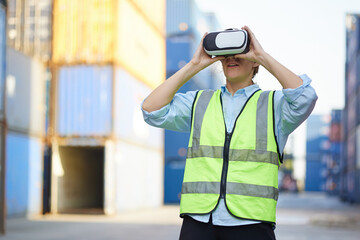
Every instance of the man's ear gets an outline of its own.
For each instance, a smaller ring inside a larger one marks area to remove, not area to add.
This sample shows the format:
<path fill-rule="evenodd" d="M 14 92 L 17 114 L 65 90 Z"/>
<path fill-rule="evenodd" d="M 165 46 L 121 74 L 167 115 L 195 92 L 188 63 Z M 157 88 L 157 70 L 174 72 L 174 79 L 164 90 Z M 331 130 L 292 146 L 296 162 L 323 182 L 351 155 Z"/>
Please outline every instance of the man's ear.
<path fill-rule="evenodd" d="M 253 67 L 257 67 L 261 65 L 260 64 L 256 62 L 254 62 Z"/>

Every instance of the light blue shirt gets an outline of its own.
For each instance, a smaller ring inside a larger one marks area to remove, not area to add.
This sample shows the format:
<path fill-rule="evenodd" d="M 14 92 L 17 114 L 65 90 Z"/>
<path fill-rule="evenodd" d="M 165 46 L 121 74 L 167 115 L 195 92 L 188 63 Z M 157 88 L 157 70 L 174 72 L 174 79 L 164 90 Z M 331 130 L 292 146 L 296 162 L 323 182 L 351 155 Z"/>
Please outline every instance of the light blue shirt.
<path fill-rule="evenodd" d="M 274 98 L 275 124 L 276 127 L 275 132 L 281 155 L 284 148 L 289 134 L 295 130 L 310 114 L 314 108 L 317 97 L 315 90 L 310 86 L 311 80 L 306 74 L 299 77 L 304 81 L 302 85 L 295 89 L 284 89 L 279 91 L 275 91 Z M 169 104 L 158 110 L 151 112 L 143 111 L 144 120 L 149 124 L 153 126 L 176 131 L 186 132 L 190 131 L 192 106 L 197 91 L 190 91 L 186 93 L 177 93 Z M 231 132 L 236 118 L 249 96 L 260 88 L 257 84 L 240 89 L 232 96 L 225 86 L 221 87 L 224 116 L 226 125 L 227 131 Z M 202 215 L 190 215 L 193 219 L 203 222 L 208 222 L 210 218 L 210 214 L 212 214 L 212 221 L 214 225 L 227 226 L 233 226 L 258 223 L 258 221 L 246 220 L 237 218 L 231 215 L 227 210 L 223 199 L 221 199 L 215 210 L 208 214 Z"/>

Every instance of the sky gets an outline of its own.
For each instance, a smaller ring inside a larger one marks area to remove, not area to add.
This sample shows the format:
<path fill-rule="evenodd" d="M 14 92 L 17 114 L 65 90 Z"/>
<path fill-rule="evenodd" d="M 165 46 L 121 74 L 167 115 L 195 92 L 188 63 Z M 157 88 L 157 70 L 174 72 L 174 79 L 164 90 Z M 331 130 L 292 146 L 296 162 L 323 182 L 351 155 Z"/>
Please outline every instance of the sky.
<path fill-rule="evenodd" d="M 344 108 L 344 94 L 346 27 L 346 13 L 360 13 L 360 0 L 304 0 L 300 1 L 290 0 L 254 0 L 250 1 L 232 0 L 196 0 L 202 10 L 215 12 L 222 27 L 227 28 L 234 27 L 241 28 L 244 24 L 249 26 L 264 49 L 277 60 L 298 75 L 307 74 L 312 80 L 312 84 L 319 97 L 313 114 L 329 114 L 332 108 Z M 256 79 L 262 89 L 281 89 L 281 85 L 266 69 L 261 68 Z"/>

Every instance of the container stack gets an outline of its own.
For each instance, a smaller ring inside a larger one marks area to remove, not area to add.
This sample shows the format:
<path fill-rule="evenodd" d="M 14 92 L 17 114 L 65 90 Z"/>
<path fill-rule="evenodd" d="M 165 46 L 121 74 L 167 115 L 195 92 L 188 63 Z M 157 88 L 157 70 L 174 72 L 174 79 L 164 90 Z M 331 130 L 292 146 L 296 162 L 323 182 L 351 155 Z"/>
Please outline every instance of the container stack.
<path fill-rule="evenodd" d="M 330 116 L 324 115 L 311 115 L 307 120 L 306 153 L 306 168 L 305 187 L 305 191 L 316 191 L 318 192 L 326 190 L 326 171 L 327 173 L 326 164 L 327 160 L 330 156 L 330 147 L 331 147 L 329 139 Z"/>
<path fill-rule="evenodd" d="M 51 173 L 46 180 L 51 189 L 47 209 L 52 212 L 67 213 L 79 212 L 115 214 L 125 210 L 148 207 L 156 207 L 162 205 L 163 187 L 163 131 L 149 126 L 144 122 L 140 107 L 142 100 L 157 86 L 165 80 L 165 0 L 148 1 L 142 0 L 54 0 L 52 73 L 53 79 L 51 87 L 51 108 L 48 139 L 51 144 Z"/>
<path fill-rule="evenodd" d="M 0 234 L 5 234 L 5 220 L 6 214 L 5 203 L 6 199 L 5 194 L 5 168 L 6 170 L 5 161 L 5 154 L 6 128 L 5 94 L 6 94 L 5 90 L 6 68 L 6 2 L 2 0 L 0 3 Z"/>
<path fill-rule="evenodd" d="M 360 50 L 360 15 L 348 14 L 347 16 L 346 49 L 347 49 L 346 56 L 346 67 L 345 90 L 345 99 L 344 120 L 343 124 L 344 128 L 343 140 L 344 144 L 344 162 L 341 169 L 342 182 L 341 197 L 343 199 L 350 202 L 360 202 L 360 58 L 359 54 Z"/>
<path fill-rule="evenodd" d="M 342 130 L 341 126 L 342 118 L 342 110 L 332 110 L 331 114 L 330 133 L 329 132 L 330 138 L 330 157 L 326 159 L 327 176 L 326 177 L 326 192 L 330 195 L 339 195 L 340 183 L 340 173 L 342 146 L 341 138 Z"/>
<path fill-rule="evenodd" d="M 204 33 L 209 31 L 222 30 L 214 14 L 202 12 L 194 0 L 167 0 L 166 9 L 166 65 L 166 78 L 171 76 L 187 63 L 190 61 L 197 48 Z M 165 130 L 165 168 L 164 191 L 164 203 L 179 203 L 180 199 L 181 187 L 184 172 L 186 156 L 186 151 L 189 138 L 189 133 L 184 133 Z M 215 63 L 214 65 L 203 70 L 186 83 L 179 91 L 183 93 L 189 91 L 193 91 L 203 89 L 215 89 L 219 87 L 224 80 L 220 69 L 220 63 Z"/>
<path fill-rule="evenodd" d="M 41 213 L 42 204 L 42 188 L 43 176 L 42 167 L 45 131 L 46 97 L 47 65 L 50 57 L 51 35 L 51 18 L 52 0 L 33 1 L 9 0 L 7 12 L 7 34 L 0 36 L 7 36 L 6 62 L 6 113 L 7 123 L 6 146 L 6 203 L 8 216 L 21 216 Z"/>

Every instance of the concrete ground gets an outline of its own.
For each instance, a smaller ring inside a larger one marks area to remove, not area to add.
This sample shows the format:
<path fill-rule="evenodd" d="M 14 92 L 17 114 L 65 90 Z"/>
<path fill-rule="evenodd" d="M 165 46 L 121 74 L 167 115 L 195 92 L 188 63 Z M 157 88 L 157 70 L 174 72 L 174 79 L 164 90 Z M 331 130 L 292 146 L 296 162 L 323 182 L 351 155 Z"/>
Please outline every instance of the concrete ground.
<path fill-rule="evenodd" d="M 80 240 L 84 239 L 89 240 L 127 240 L 150 239 L 163 240 L 178 239 L 181 224 L 181 220 L 178 216 L 179 210 L 178 206 L 165 206 L 158 209 L 149 209 L 140 211 L 128 212 L 115 217 L 104 216 L 100 215 L 47 215 L 34 217 L 30 219 L 16 218 L 7 220 L 7 235 L 0 237 L 0 240 Z M 275 232 L 278 240 L 308 240 L 312 239 L 321 240 L 345 240 L 360 239 L 360 206 L 351 205 L 345 204 L 332 197 L 328 197 L 322 194 L 301 194 L 297 195 L 291 194 L 281 193 L 278 201 L 277 226 Z"/>

